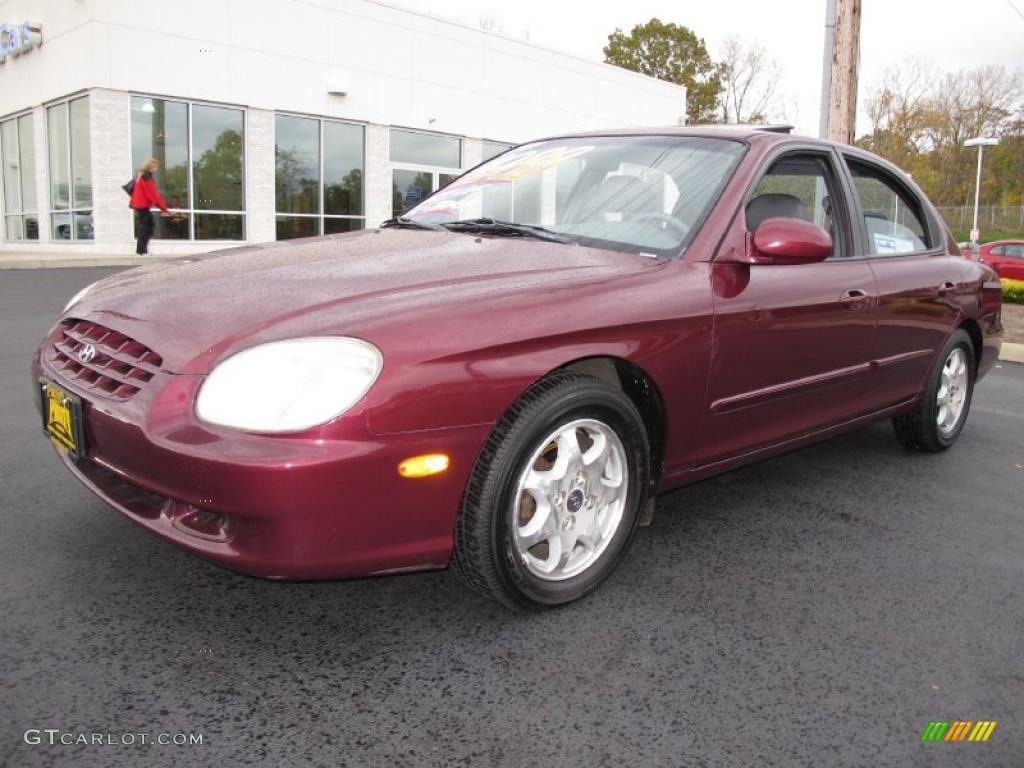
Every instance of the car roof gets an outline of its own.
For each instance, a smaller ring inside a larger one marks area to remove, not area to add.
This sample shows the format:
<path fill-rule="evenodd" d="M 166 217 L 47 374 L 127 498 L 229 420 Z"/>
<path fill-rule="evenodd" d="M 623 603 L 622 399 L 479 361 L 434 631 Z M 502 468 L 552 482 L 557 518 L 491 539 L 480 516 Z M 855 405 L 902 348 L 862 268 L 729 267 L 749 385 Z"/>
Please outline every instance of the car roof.
<path fill-rule="evenodd" d="M 990 241 L 984 244 L 986 247 L 991 246 L 1010 244 L 1024 244 L 1024 240 L 1016 239 L 1004 239 L 1002 240 Z"/>
<path fill-rule="evenodd" d="M 791 133 L 791 126 L 779 125 L 712 124 L 705 125 L 665 126 L 617 128 L 557 134 L 546 139 L 595 137 L 608 136 L 667 136 L 717 138 L 774 143 L 797 140 L 804 144 L 808 142 L 829 145 L 834 143 L 821 139 Z"/>

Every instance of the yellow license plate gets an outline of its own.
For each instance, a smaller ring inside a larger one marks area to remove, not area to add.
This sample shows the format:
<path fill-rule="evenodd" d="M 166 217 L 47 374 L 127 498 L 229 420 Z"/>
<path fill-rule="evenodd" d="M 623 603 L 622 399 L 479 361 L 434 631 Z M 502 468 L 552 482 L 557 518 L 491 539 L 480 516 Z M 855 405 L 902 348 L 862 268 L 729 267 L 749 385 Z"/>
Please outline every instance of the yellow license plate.
<path fill-rule="evenodd" d="M 49 381 L 41 380 L 43 421 L 44 431 L 54 445 L 72 458 L 77 459 L 84 455 L 84 437 L 81 399 L 74 395 L 66 392 Z"/>

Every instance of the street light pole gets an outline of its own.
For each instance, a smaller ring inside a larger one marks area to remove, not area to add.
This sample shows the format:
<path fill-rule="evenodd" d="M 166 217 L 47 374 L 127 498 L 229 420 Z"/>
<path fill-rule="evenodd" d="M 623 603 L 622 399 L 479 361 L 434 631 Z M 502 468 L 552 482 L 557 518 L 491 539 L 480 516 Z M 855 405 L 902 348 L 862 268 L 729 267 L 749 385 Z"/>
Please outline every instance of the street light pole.
<path fill-rule="evenodd" d="M 981 178 L 983 151 L 984 146 L 993 146 L 999 143 L 997 138 L 981 137 L 977 137 L 965 141 L 964 146 L 969 147 L 977 146 L 978 150 L 973 225 L 970 235 L 971 243 L 976 246 L 980 235 L 978 224 L 979 207 Z"/>

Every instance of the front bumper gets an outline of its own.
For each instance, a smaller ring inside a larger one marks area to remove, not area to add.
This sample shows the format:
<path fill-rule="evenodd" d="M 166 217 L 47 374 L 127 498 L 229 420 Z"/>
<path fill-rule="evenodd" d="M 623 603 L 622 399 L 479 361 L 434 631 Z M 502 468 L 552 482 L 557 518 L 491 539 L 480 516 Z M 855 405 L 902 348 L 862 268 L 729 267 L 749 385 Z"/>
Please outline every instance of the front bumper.
<path fill-rule="evenodd" d="M 61 455 L 68 468 L 99 497 L 145 529 L 197 555 L 236 571 L 269 578 L 325 579 L 446 566 L 450 557 L 454 522 L 468 475 L 488 431 L 487 425 L 381 436 L 370 433 L 363 411 L 351 412 L 332 425 L 300 436 L 267 436 L 217 429 L 197 421 L 190 408 L 203 377 L 160 373 L 128 403 L 108 402 L 66 380 L 37 355 L 33 372 L 82 397 L 88 454 L 77 463 Z M 437 451 L 449 454 L 452 466 L 444 473 L 419 480 L 398 476 L 397 464 L 408 456 Z"/>

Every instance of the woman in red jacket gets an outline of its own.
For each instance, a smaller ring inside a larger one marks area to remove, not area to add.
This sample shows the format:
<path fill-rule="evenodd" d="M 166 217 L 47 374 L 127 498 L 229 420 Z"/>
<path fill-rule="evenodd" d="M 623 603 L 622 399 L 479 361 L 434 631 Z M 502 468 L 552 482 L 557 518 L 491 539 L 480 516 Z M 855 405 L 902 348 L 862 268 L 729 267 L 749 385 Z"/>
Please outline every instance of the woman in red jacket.
<path fill-rule="evenodd" d="M 155 206 L 160 208 L 163 216 L 168 215 L 168 208 L 157 187 L 153 175 L 159 169 L 159 163 L 154 157 L 142 162 L 138 169 L 129 204 L 135 213 L 135 225 L 137 240 L 136 254 L 141 255 L 146 255 L 148 250 L 148 243 L 154 232 L 155 224 L 151 208 Z"/>

